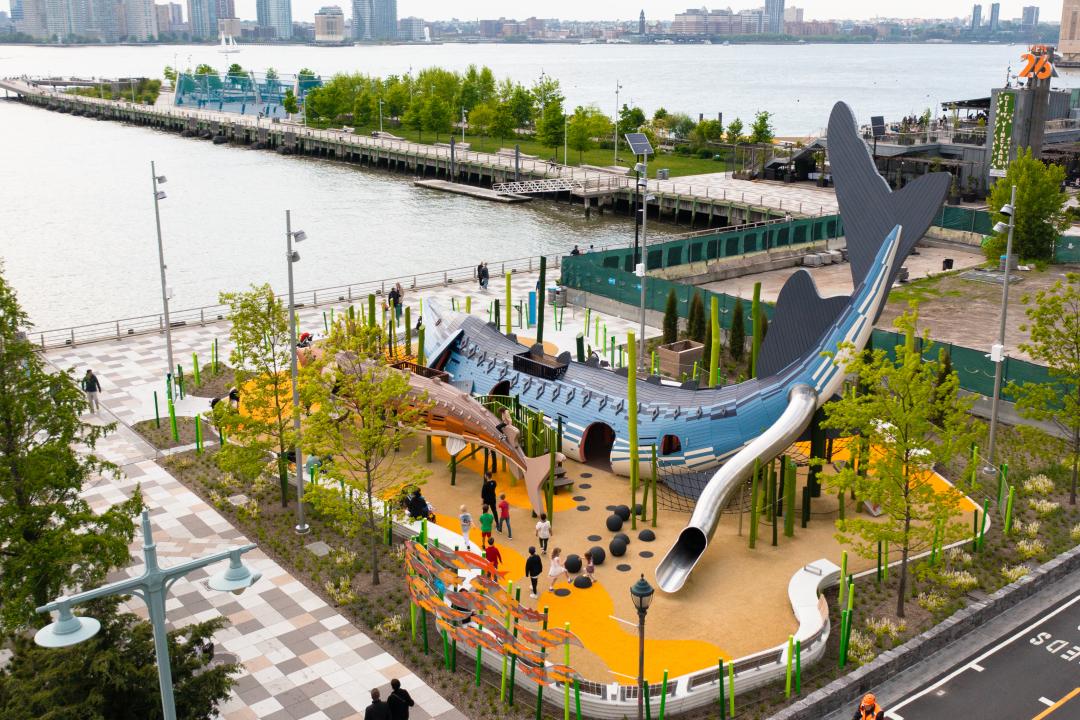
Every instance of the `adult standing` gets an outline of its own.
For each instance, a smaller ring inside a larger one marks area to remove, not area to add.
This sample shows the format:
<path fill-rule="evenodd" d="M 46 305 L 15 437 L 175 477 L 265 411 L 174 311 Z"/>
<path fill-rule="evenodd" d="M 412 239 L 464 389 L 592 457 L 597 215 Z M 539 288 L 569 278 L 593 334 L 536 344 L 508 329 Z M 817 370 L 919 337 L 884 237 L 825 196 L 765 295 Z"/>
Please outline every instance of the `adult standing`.
<path fill-rule="evenodd" d="M 98 398 L 101 387 L 100 383 L 98 379 L 91 369 L 88 368 L 81 382 L 82 388 L 84 391 L 88 402 L 90 411 L 96 414 L 99 410 L 99 403 Z"/>
<path fill-rule="evenodd" d="M 487 506 L 494 514 L 498 506 L 497 493 L 497 482 L 491 477 L 490 473 L 485 472 L 482 486 L 481 495 L 482 504 Z"/>
<path fill-rule="evenodd" d="M 537 598 L 538 580 L 543 571 L 542 561 L 539 555 L 537 555 L 535 547 L 531 546 L 527 549 L 529 554 L 525 564 L 525 572 L 531 584 L 531 592 L 530 597 Z"/>
<path fill-rule="evenodd" d="M 387 701 L 390 711 L 391 720 L 408 720 L 409 716 L 409 708 L 414 706 L 415 704 L 408 691 L 401 687 L 400 679 L 394 678 L 390 683 L 392 689 Z"/>
<path fill-rule="evenodd" d="M 372 688 L 371 693 L 372 702 L 365 710 L 364 720 L 392 720 L 391 712 L 388 704 L 380 699 L 380 691 Z"/>
<path fill-rule="evenodd" d="M 388 307 L 394 314 L 396 319 L 399 315 L 398 307 L 399 308 L 401 301 L 401 296 L 396 285 L 389 291 L 387 298 Z"/>
<path fill-rule="evenodd" d="M 397 294 L 397 300 L 395 306 L 395 312 L 396 318 L 399 322 L 402 317 L 404 301 L 404 290 L 400 282 L 399 282 L 394 285 L 394 290 Z"/>

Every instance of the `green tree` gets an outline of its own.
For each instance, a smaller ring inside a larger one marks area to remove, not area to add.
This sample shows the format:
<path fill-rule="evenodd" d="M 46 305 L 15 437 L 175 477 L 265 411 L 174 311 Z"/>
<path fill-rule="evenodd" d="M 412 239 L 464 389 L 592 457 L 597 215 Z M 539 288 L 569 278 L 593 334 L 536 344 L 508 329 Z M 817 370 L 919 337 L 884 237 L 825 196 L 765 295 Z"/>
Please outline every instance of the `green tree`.
<path fill-rule="evenodd" d="M 500 96 L 503 101 L 508 103 L 514 120 L 514 128 L 520 128 L 530 125 L 534 117 L 533 113 L 534 103 L 533 95 L 521 84 L 510 84 L 510 91 L 508 95 L 503 94 L 506 86 L 501 87 Z"/>
<path fill-rule="evenodd" d="M 703 147 L 711 143 L 718 142 L 723 138 L 723 128 L 719 121 L 715 120 L 704 120 L 697 124 L 690 133 L 690 140 L 692 145 L 699 148 Z"/>
<path fill-rule="evenodd" d="M 369 126 L 377 116 L 378 103 L 370 93 L 364 92 L 356 98 L 352 111 L 353 121 L 356 126 Z"/>
<path fill-rule="evenodd" d="M 425 126 L 424 118 L 426 102 L 422 96 L 417 96 L 407 106 L 402 116 L 402 124 L 406 127 L 417 132 L 418 140 L 422 142 L 422 133 Z"/>
<path fill-rule="evenodd" d="M 953 522 L 959 517 L 964 494 L 952 486 L 940 487 L 933 482 L 933 466 L 952 461 L 957 455 L 966 452 L 975 437 L 968 412 L 974 400 L 959 396 L 959 383 L 955 373 L 939 384 L 939 362 L 925 362 L 921 353 L 914 349 L 917 316 L 913 311 L 897 318 L 896 325 L 910 340 L 895 348 L 895 360 L 882 348 L 860 353 L 852 344 L 843 345 L 835 360 L 844 371 L 857 377 L 863 392 L 851 392 L 826 405 L 822 427 L 860 434 L 876 451 L 871 454 L 867 473 L 848 465 L 834 475 L 824 476 L 832 491 L 845 495 L 850 491 L 859 499 L 881 507 L 880 518 L 852 517 L 837 521 L 839 541 L 850 544 L 863 557 L 874 558 L 880 541 L 900 550 L 901 557 L 896 616 L 904 618 L 910 554 L 929 547 L 940 526 L 948 538 L 963 534 L 966 523 Z"/>
<path fill-rule="evenodd" d="M 119 613 L 115 599 L 88 603 L 87 612 L 102 623 L 100 631 L 90 639 L 66 648 L 46 648 L 37 645 L 26 635 L 15 636 L 11 662 L 0 674 L 0 720 L 23 720 L 27 718 L 99 718 L 113 720 L 161 720 L 162 714 L 152 629 L 149 623 L 130 613 Z M 240 667 L 234 663 L 211 664 L 211 657 L 198 651 L 227 622 L 220 618 L 188 625 L 168 633 L 177 717 L 183 720 L 210 720 L 217 717 L 218 705 L 227 698 Z"/>
<path fill-rule="evenodd" d="M 678 338 L 678 324 L 679 318 L 678 314 L 677 297 L 674 288 L 672 288 L 667 298 L 663 320 L 662 330 L 663 334 L 663 344 L 670 344 L 676 342 Z"/>
<path fill-rule="evenodd" d="M 513 110 L 513 108 L 510 103 L 500 101 L 496 106 L 494 120 L 492 126 L 492 133 L 501 140 L 514 136 L 517 126 Z"/>
<path fill-rule="evenodd" d="M 175 86 L 177 79 L 178 74 L 176 70 L 170 65 L 166 65 L 163 72 L 163 77 L 168 80 L 171 84 Z"/>
<path fill-rule="evenodd" d="M 700 292 L 695 291 L 692 298 L 688 314 L 687 326 L 689 339 L 702 343 L 705 341 L 707 324 L 703 300 Z"/>
<path fill-rule="evenodd" d="M 1015 184 L 1017 188 L 1013 252 L 1022 259 L 1053 261 L 1056 240 L 1070 223 L 1063 209 L 1068 196 L 1062 188 L 1065 177 L 1064 167 L 1056 164 L 1047 165 L 1033 157 L 1029 148 L 1022 149 L 1009 165 L 1006 175 L 994 184 L 988 202 L 993 222 L 1003 221 L 1008 225 L 1008 218 L 1000 213 L 999 209 L 1010 201 L 1011 186 Z M 983 247 L 989 259 L 995 262 L 1005 253 L 1007 233 L 996 236 Z"/>
<path fill-rule="evenodd" d="M 265 73 L 265 80 L 269 81 L 279 80 L 279 74 L 277 70 L 272 67 L 268 67 Z"/>
<path fill-rule="evenodd" d="M 771 113 L 767 111 L 759 111 L 756 115 L 750 129 L 750 142 L 756 144 L 771 144 L 774 138 L 774 130 L 771 121 Z"/>
<path fill-rule="evenodd" d="M 545 109 L 545 111 L 537 125 L 537 139 L 542 145 L 556 149 L 563 144 L 566 122 L 561 102 L 550 102 Z"/>
<path fill-rule="evenodd" d="M 660 107 L 655 110 L 652 120 L 654 124 L 664 125 L 671 115 L 664 107 Z"/>
<path fill-rule="evenodd" d="M 737 144 L 743 141 L 744 123 L 737 117 L 729 123 L 726 133 L 726 142 L 730 144 Z"/>
<path fill-rule="evenodd" d="M 741 361 L 745 352 L 746 335 L 745 330 L 745 309 L 741 298 L 737 298 L 732 313 L 732 322 L 729 334 L 729 339 L 730 353 L 732 358 L 737 361 Z"/>
<path fill-rule="evenodd" d="M 85 423 L 80 417 L 88 408 L 87 401 L 70 371 L 51 372 L 22 330 L 31 326 L 28 317 L 19 305 L 13 289 L 0 274 L 0 634 L 8 636 L 27 626 L 44 624 L 45 618 L 34 611 L 68 589 L 102 582 L 108 572 L 129 562 L 128 546 L 136 530 L 133 518 L 143 507 L 138 489 L 130 499 L 96 513 L 80 495 L 85 483 L 97 476 L 112 476 L 117 468 L 95 454 L 96 443 L 116 426 Z"/>
<path fill-rule="evenodd" d="M 253 285 L 247 292 L 219 293 L 219 303 L 229 306 L 230 338 L 234 345 L 229 362 L 235 370 L 237 386 L 240 391 L 240 407 L 236 410 L 223 401 L 215 407 L 213 419 L 229 440 L 215 456 L 220 468 L 252 481 L 263 472 L 271 456 L 276 457 L 282 507 L 287 507 L 289 496 L 288 461 L 287 452 L 293 448 L 295 440 L 292 424 L 291 346 L 286 305 L 275 296 L 269 284 Z"/>
<path fill-rule="evenodd" d="M 422 122 L 424 129 L 434 132 L 437 143 L 440 132 L 450 133 L 453 125 L 453 113 L 448 103 L 439 97 L 435 96 L 428 99 L 424 106 L 422 113 Z"/>
<path fill-rule="evenodd" d="M 283 101 L 283 107 L 286 113 L 290 115 L 294 115 L 299 112 L 299 105 L 296 97 L 293 92 L 292 88 L 286 88 L 285 95 Z"/>
<path fill-rule="evenodd" d="M 676 113 L 668 118 L 668 128 L 674 137 L 681 140 L 685 140 L 689 138 L 696 124 L 690 116 L 684 113 Z"/>
<path fill-rule="evenodd" d="M 397 118 L 401 117 L 409 105 L 409 87 L 407 83 L 395 80 L 397 79 L 392 77 L 387 79 L 385 92 L 383 97 L 384 103 L 384 113 L 390 117 Z"/>
<path fill-rule="evenodd" d="M 484 141 L 495 123 L 496 115 L 496 110 L 494 105 L 490 102 L 483 102 L 473 108 L 472 112 L 468 115 L 468 123 L 469 127 L 472 132 L 481 136 L 481 149 L 483 149 Z"/>
<path fill-rule="evenodd" d="M 547 112 L 553 104 L 559 106 L 561 119 L 561 109 L 564 98 L 559 81 L 553 77 L 542 74 L 540 78 L 534 83 L 530 93 L 532 106 L 536 110 L 533 114 L 534 118 L 546 117 Z"/>
<path fill-rule="evenodd" d="M 1028 382 L 1020 384 L 1010 383 L 1006 391 L 1016 397 L 1017 410 L 1027 419 L 1051 422 L 1064 431 L 1071 469 L 1070 504 L 1077 503 L 1078 471 L 1080 467 L 1080 274 L 1068 273 L 1064 280 L 1059 280 L 1051 287 L 1025 297 L 1027 322 L 1020 328 L 1029 333 L 1029 340 L 1019 347 L 1037 363 L 1046 365 L 1051 379 L 1049 383 Z"/>
<path fill-rule="evenodd" d="M 609 119 L 595 106 L 579 106 L 569 120 L 567 131 L 567 141 L 570 148 L 579 152 L 579 163 L 583 161 L 583 153 L 593 147 L 595 139 L 610 137 L 612 130 L 612 125 Z"/>
<path fill-rule="evenodd" d="M 366 500 L 362 518 L 356 518 L 357 524 L 366 520 L 372 558 L 372 584 L 379 584 L 378 549 L 380 538 L 376 509 L 376 500 L 422 480 L 427 473 L 400 453 L 403 442 L 427 422 L 427 397 L 410 395 L 409 375 L 387 365 L 380 347 L 382 343 L 381 328 L 359 324 L 346 318 L 335 324 L 320 357 L 305 368 L 305 401 L 315 408 L 306 425 L 304 440 L 307 450 L 321 457 L 331 456 L 334 460 L 322 468 L 330 478 L 358 490 Z"/>

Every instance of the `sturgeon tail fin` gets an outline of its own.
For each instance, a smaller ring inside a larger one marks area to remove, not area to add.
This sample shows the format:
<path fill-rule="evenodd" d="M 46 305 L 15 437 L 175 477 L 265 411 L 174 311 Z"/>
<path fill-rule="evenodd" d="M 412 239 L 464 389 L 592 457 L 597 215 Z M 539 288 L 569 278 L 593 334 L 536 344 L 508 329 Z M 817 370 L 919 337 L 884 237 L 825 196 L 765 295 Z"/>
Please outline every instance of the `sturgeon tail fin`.
<path fill-rule="evenodd" d="M 550 473 L 550 456 L 546 454 L 535 458 L 525 458 L 526 465 L 523 477 L 528 497 L 533 510 L 537 515 L 547 512 L 544 495 L 542 491 Z M 558 453 L 555 458 L 557 464 L 561 461 Z"/>

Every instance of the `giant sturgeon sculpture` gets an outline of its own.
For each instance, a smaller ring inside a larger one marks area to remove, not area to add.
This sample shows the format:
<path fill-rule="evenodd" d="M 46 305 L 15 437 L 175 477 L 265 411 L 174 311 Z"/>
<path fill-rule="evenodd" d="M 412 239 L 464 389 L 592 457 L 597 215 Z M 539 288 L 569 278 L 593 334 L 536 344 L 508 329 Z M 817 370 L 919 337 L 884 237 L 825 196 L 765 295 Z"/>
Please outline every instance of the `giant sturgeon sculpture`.
<path fill-rule="evenodd" d="M 801 269 L 789 278 L 778 296 L 775 317 L 761 352 L 757 378 L 722 388 L 692 389 L 664 384 L 654 379 L 638 384 L 638 421 L 641 456 L 648 458 L 650 445 L 665 449 L 660 461 L 664 466 L 702 471 L 722 465 L 701 492 L 688 524 L 656 570 L 659 587 L 671 593 L 681 588 L 711 540 L 725 503 L 752 471 L 754 459 L 774 457 L 804 432 L 816 410 L 840 389 L 844 375 L 832 357 L 843 345 L 864 348 L 902 263 L 930 225 L 943 202 L 951 180 L 949 173 L 930 173 L 894 194 L 878 173 L 848 106 L 837 102 L 829 119 L 828 149 L 846 240 L 854 288 L 852 295 L 821 298 L 810 275 Z M 513 357 L 525 348 L 477 318 L 459 314 L 443 315 L 436 301 L 424 304 L 427 356 L 459 385 L 477 393 L 517 394 L 524 403 L 544 412 L 551 421 L 562 420 L 565 455 L 586 461 L 592 433 L 614 434 L 610 463 L 617 474 L 630 474 L 625 376 L 593 365 L 572 362 L 559 380 L 544 380 L 513 369 Z"/>

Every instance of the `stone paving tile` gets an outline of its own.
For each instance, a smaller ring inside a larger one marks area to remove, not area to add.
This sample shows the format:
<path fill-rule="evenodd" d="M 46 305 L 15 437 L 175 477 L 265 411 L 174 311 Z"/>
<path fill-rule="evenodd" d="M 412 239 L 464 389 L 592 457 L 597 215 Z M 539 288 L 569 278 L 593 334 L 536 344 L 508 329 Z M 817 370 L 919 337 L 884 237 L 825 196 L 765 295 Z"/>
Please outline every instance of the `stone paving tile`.
<path fill-rule="evenodd" d="M 240 596 L 209 590 L 207 570 L 195 572 L 174 586 L 166 604 L 170 626 L 177 627 L 225 615 L 232 623 L 214 636 L 218 652 L 234 654 L 243 666 L 235 688 L 220 710 L 221 720 L 323 720 L 361 717 L 373 686 L 388 692 L 391 677 L 399 677 L 404 686 L 419 693 L 417 718 L 455 718 L 453 706 L 257 548 L 245 555 L 246 562 L 264 577 Z M 248 541 L 231 524 L 154 462 L 153 451 L 127 428 L 123 426 L 100 442 L 97 452 L 121 466 L 120 478 L 95 480 L 83 493 L 95 510 L 125 499 L 140 485 L 149 506 L 160 558 L 165 565 L 174 565 L 198 556 Z M 142 563 L 137 561 L 130 568 L 114 573 L 113 579 L 142 573 Z M 127 608 L 145 618 L 145 606 L 133 600 Z M 141 539 L 132 546 L 133 557 L 141 557 Z"/>

